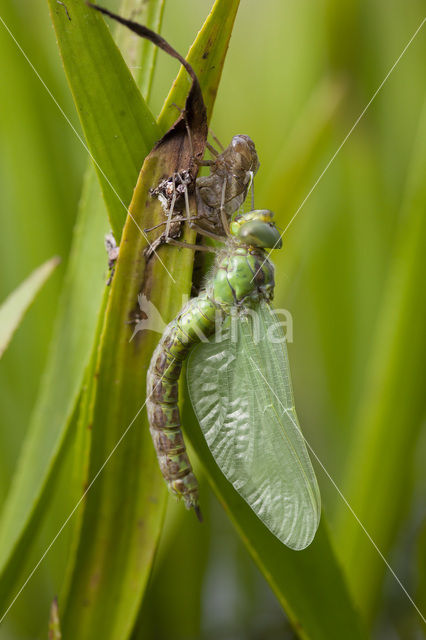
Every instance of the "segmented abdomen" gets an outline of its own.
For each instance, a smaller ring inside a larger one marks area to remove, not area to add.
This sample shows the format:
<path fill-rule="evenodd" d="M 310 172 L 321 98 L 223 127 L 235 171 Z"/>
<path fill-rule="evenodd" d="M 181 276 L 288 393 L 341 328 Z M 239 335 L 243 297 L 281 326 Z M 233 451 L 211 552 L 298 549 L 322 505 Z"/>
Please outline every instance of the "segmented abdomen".
<path fill-rule="evenodd" d="M 187 454 L 181 430 L 180 415 L 178 405 L 178 382 L 183 363 L 191 347 L 205 336 L 211 335 L 215 329 L 216 306 L 205 296 L 200 296 L 190 301 L 179 314 L 167 327 L 152 357 L 147 376 L 147 409 L 151 432 L 161 471 L 171 491 L 184 499 L 186 508 L 197 508 L 198 500 L 198 485 Z"/>

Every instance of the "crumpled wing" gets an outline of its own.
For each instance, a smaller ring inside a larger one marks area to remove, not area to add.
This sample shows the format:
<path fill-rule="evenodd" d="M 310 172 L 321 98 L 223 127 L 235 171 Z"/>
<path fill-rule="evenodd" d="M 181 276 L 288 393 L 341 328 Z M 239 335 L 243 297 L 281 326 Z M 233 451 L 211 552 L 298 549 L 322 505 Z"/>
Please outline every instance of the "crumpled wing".
<path fill-rule="evenodd" d="M 319 489 L 295 412 L 285 338 L 279 321 L 268 303 L 262 301 L 255 310 L 232 318 L 222 341 L 216 343 L 214 335 L 209 342 L 199 344 L 190 355 L 187 372 L 191 401 L 210 450 L 216 462 L 226 477 L 263 522 L 284 544 L 293 549 L 302 549 L 310 544 L 318 527 L 321 509 Z"/>

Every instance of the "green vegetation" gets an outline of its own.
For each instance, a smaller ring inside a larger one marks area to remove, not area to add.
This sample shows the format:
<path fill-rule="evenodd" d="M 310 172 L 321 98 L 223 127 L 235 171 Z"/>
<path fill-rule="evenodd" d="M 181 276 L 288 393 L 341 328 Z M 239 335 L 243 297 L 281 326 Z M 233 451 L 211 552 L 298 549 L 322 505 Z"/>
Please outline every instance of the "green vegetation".
<path fill-rule="evenodd" d="M 25 3 L 6 0 L 0 14 L 70 121 L 65 119 L 2 23 L 0 27 L 0 142 L 1 271 L 0 292 L 0 420 L 0 618 L 36 568 L 0 626 L 0 639 L 37 638 L 67 638 L 118 640 L 214 638 L 310 638 L 421 637 L 422 619 L 370 540 L 366 530 L 423 614 L 426 608 L 424 568 L 426 556 L 424 399 L 426 350 L 425 241 L 426 104 L 424 90 L 425 33 L 423 27 L 324 174 L 329 161 L 424 18 L 421 1 L 391 3 L 384 14 L 381 2 L 327 0 L 323 3 L 229 0 L 176 2 L 129 0 L 107 2 L 109 7 L 159 30 L 178 51 L 186 52 L 199 77 L 213 131 L 226 146 L 234 133 L 247 133 L 255 141 L 261 164 L 255 183 L 256 206 L 274 209 L 278 226 L 285 230 L 283 251 L 273 253 L 276 270 L 275 306 L 292 312 L 294 341 L 289 349 L 297 409 L 321 489 L 324 510 L 317 537 L 308 549 L 296 553 L 278 543 L 214 466 L 186 396 L 183 405 L 184 423 L 201 488 L 204 525 L 169 498 L 158 470 L 144 409 L 135 417 L 144 402 L 146 369 L 159 335 L 148 330 L 129 343 L 132 329 L 128 322 L 144 277 L 150 298 L 167 322 L 175 315 L 191 288 L 192 251 L 163 246 L 147 272 L 141 255 L 147 241 L 140 232 L 159 211 L 147 192 L 158 181 L 162 168 L 146 154 L 176 118 L 190 86 L 188 76 L 175 61 L 89 9 L 82 0 Z M 112 286 L 104 287 L 108 276 L 104 236 L 111 229 L 123 243 Z"/>

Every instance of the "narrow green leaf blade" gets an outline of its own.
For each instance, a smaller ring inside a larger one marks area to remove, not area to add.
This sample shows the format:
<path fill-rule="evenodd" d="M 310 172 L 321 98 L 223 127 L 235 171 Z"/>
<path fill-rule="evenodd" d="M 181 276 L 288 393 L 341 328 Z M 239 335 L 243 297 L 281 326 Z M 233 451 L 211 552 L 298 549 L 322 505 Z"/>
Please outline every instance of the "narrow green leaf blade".
<path fill-rule="evenodd" d="M 160 131 L 151 113 L 145 103 L 102 17 L 80 0 L 68 0 L 65 6 L 53 0 L 48 0 L 66 72 L 90 152 L 94 161 L 108 210 L 111 226 L 118 242 L 140 168 L 146 155 L 160 136 Z"/>
<path fill-rule="evenodd" d="M 59 262 L 59 258 L 55 257 L 47 261 L 39 267 L 7 297 L 0 307 L 0 358 L 7 347 L 14 333 L 18 327 L 28 309 L 40 290 L 48 279 Z"/>

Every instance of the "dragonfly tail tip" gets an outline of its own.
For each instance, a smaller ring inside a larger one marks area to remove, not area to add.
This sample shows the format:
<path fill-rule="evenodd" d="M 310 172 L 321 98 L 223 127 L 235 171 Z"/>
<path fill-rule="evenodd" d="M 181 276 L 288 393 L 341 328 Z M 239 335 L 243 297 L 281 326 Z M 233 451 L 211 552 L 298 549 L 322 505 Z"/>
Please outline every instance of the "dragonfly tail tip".
<path fill-rule="evenodd" d="M 198 505 L 194 505 L 194 510 L 197 517 L 200 523 L 204 522 L 203 521 L 203 518 L 201 510 L 199 506 Z"/>

